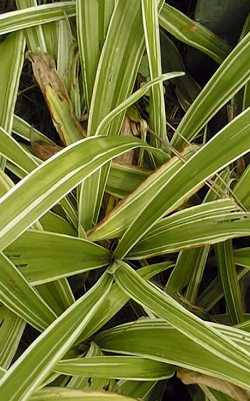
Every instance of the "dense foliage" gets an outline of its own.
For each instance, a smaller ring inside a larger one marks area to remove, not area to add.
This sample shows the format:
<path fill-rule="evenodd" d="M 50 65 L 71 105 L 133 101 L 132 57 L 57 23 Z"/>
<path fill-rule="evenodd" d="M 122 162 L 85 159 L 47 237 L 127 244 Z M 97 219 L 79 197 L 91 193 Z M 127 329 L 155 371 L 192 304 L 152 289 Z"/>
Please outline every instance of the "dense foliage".
<path fill-rule="evenodd" d="M 248 165 L 250 145 L 250 21 L 246 4 L 234 32 L 220 33 L 209 19 L 212 31 L 196 21 L 203 18 L 203 2 L 198 0 L 195 15 L 193 2 L 170 2 L 151 0 L 93 0 L 55 1 L 17 0 L 4 5 L 0 17 L 0 162 L 0 401 L 7 401 L 125 401 L 140 400 L 151 401 L 176 400 L 211 401 L 248 400 L 250 388 L 250 317 L 249 313 L 250 225 L 250 169 Z"/>

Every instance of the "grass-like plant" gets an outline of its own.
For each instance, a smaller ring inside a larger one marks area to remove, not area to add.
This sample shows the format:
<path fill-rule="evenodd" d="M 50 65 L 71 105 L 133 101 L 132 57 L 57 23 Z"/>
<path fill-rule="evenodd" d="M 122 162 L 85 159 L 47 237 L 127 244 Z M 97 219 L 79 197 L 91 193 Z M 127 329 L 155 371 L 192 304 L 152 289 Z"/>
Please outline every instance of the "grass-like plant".
<path fill-rule="evenodd" d="M 0 346 L 0 401 L 102 401 L 163 400 L 164 392 L 172 382 L 179 400 L 176 376 L 186 385 L 190 399 L 198 401 L 248 400 L 250 387 L 250 320 L 245 302 L 250 261 L 249 237 L 250 233 L 250 170 L 244 157 L 250 151 L 250 47 L 249 18 L 244 26 L 240 40 L 232 49 L 220 38 L 163 1 L 149 0 L 84 0 L 53 2 L 30 0 L 16 0 L 17 10 L 0 14 L 0 149 L 1 159 L 0 182 Z M 198 49 L 217 63 L 216 71 L 202 89 L 185 71 L 177 47 L 178 43 Z M 160 36 L 160 26 L 168 44 L 165 55 L 175 70 L 162 71 Z M 230 111 L 218 132 L 211 131 L 210 120 L 222 109 Z M 46 104 L 50 121 L 41 121 L 35 129 L 29 121 L 29 114 L 40 116 Z M 32 108 L 22 104 L 23 95 L 34 88 L 37 100 Z M 35 85 L 29 88 L 23 84 L 25 74 L 30 74 L 31 66 Z M 172 106 L 169 91 L 175 99 Z"/>

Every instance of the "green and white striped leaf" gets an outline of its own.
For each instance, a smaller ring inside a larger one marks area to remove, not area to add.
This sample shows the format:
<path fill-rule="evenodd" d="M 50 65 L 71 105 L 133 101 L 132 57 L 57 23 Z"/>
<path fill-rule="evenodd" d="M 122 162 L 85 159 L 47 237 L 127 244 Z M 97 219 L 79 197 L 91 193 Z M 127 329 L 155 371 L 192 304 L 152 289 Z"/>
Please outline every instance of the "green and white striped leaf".
<path fill-rule="evenodd" d="M 124 324 L 105 331 L 100 333 L 96 337 L 97 343 L 105 350 L 111 352 L 134 355 L 159 361 L 182 367 L 215 377 L 219 377 L 225 380 L 234 372 L 238 374 L 237 368 L 221 359 L 217 356 L 210 353 L 207 349 L 200 346 L 196 341 L 186 337 L 179 331 L 164 321 L 159 319 L 141 319 L 137 321 Z M 246 333 L 242 331 L 241 333 L 242 337 Z"/>
<path fill-rule="evenodd" d="M 26 325 L 25 321 L 19 317 L 6 307 L 2 305 L 0 308 L 0 320 L 1 324 L 0 329 L 0 364 L 2 368 L 8 369 L 15 355 L 17 350 Z M 8 339 L 8 341 L 5 340 Z"/>
<path fill-rule="evenodd" d="M 54 321 L 56 315 L 30 285 L 11 261 L 2 254 L 0 254 L 0 297 L 0 301 L 9 309 L 34 327 L 41 331 Z"/>
<path fill-rule="evenodd" d="M 129 296 L 121 290 L 117 283 L 113 283 L 110 291 L 106 299 L 103 304 L 103 310 L 96 313 L 96 325 L 90 324 L 86 327 L 84 335 L 79 338 L 78 342 L 81 343 L 87 338 L 91 336 L 95 333 L 109 321 L 129 300 Z M 156 275 L 164 271 L 173 266 L 171 262 L 157 263 L 159 264 L 148 265 L 138 270 L 138 274 L 145 279 L 149 280 Z"/>
<path fill-rule="evenodd" d="M 87 293 L 80 298 L 49 326 L 24 352 L 21 357 L 14 363 L 0 381 L 0 398 L 6 401 L 26 401 L 38 387 L 47 376 L 53 368 L 57 361 L 61 359 L 73 344 L 74 342 L 84 330 L 86 324 L 95 318 L 95 314 L 98 309 L 102 307 L 102 302 L 105 298 L 110 288 L 112 280 L 111 276 L 105 274 Z"/>
<path fill-rule="evenodd" d="M 115 0 L 106 0 L 104 3 L 96 0 L 87 0 L 83 2 L 80 0 L 76 0 L 77 20 L 77 28 L 78 40 L 80 51 L 82 70 L 84 78 L 86 100 L 88 107 L 90 106 L 97 69 L 102 49 L 107 33 L 107 31 L 115 5 Z"/>
<path fill-rule="evenodd" d="M 124 165 L 117 163 L 112 162 L 111 167 L 107 183 L 106 192 L 118 198 L 123 198 L 127 196 L 132 192 L 137 189 L 138 186 L 150 175 L 151 171 L 142 169 L 128 165 Z"/>
<path fill-rule="evenodd" d="M 14 114 L 13 125 L 12 129 L 15 134 L 29 142 L 31 142 L 35 140 L 51 144 L 55 143 L 51 140 L 49 138 L 33 127 L 26 121 L 22 119 L 22 118 Z"/>
<path fill-rule="evenodd" d="M 162 74 L 160 41 L 158 11 L 158 0 L 141 0 L 143 23 L 145 40 L 149 66 L 150 75 L 151 79 L 155 79 Z M 160 83 L 151 89 L 150 104 L 150 108 L 149 112 L 150 116 L 150 124 L 151 128 L 164 142 L 168 141 L 167 135 L 166 114 L 165 109 L 164 90 L 163 83 Z"/>
<path fill-rule="evenodd" d="M 249 108 L 227 125 L 183 165 L 178 171 L 162 184 L 149 200 L 143 209 L 137 211 L 137 216 L 130 225 L 120 241 L 115 252 L 116 257 L 120 258 L 124 257 L 154 225 L 160 218 L 174 210 L 179 206 L 201 187 L 206 180 L 230 163 L 249 151 L 250 147 L 249 133 L 250 129 L 250 108 Z"/>
<path fill-rule="evenodd" d="M 236 267 L 234 259 L 232 241 L 228 240 L 221 244 L 218 244 L 215 248 L 218 268 L 220 280 L 223 288 L 227 310 L 229 314 L 231 322 L 234 325 L 239 324 L 243 319 L 243 308 L 239 283 L 237 279 L 237 274 Z"/>
<path fill-rule="evenodd" d="M 195 138 L 200 131 L 215 114 L 247 83 L 250 78 L 250 72 L 247 63 L 250 53 L 250 33 L 248 33 L 239 43 L 220 66 L 215 73 L 202 90 L 186 113 L 182 119 L 172 140 L 172 145 L 177 148 L 182 148 L 185 144 L 185 140 L 189 141 Z"/>
<path fill-rule="evenodd" d="M 129 258 L 143 258 L 176 251 L 182 249 L 217 243 L 232 238 L 250 235 L 249 227 L 250 217 L 248 213 L 237 211 L 236 203 L 230 211 L 230 203 L 232 207 L 234 202 L 227 200 L 221 200 L 219 201 L 211 202 L 196 206 L 174 214 L 158 222 L 133 249 L 128 255 Z M 215 206 L 213 211 L 208 212 L 206 211 Z M 204 209 L 204 215 L 202 212 Z"/>
<path fill-rule="evenodd" d="M 148 283 L 144 280 L 131 268 L 125 262 L 118 262 L 113 266 L 114 277 L 120 287 L 137 302 L 144 307 L 149 308 L 154 314 L 164 319 L 181 333 L 211 354 L 217 356 L 225 362 L 227 367 L 232 366 L 232 370 L 237 367 L 234 374 L 230 374 L 229 381 L 241 386 L 246 389 L 250 389 L 248 377 L 250 372 L 250 366 L 249 359 L 250 353 L 241 347 L 237 346 L 225 336 L 191 313 L 189 312 L 176 301 L 158 288 Z"/>
<path fill-rule="evenodd" d="M 26 177 L 4 196 L 1 198 L 0 205 L 0 228 L 1 234 L 0 245 L 0 249 L 4 249 L 9 245 L 29 227 L 71 190 L 87 177 L 92 174 L 108 161 L 117 156 L 136 147 L 145 147 L 149 146 L 135 138 L 115 137 L 103 138 L 99 137 L 85 139 L 69 146 L 38 167 Z"/>
<path fill-rule="evenodd" d="M 234 260 L 237 265 L 250 269 L 250 248 L 248 247 L 245 248 L 237 249 L 234 251 Z"/>
<path fill-rule="evenodd" d="M 68 360 L 66 359 L 58 362 L 55 368 L 56 371 L 61 374 L 73 376 L 84 376 L 106 378 L 114 379 L 118 378 L 128 380 L 162 380 L 171 377 L 174 373 L 174 369 L 163 363 L 159 363 L 146 359 L 133 357 L 115 356 L 98 356 L 96 357 L 77 358 Z"/>
<path fill-rule="evenodd" d="M 25 32 L 27 39 L 29 50 L 35 51 L 38 49 L 46 53 L 48 52 L 45 39 L 43 32 L 43 28 L 41 24 L 37 26 L 26 30 Z M 31 7 L 37 7 L 37 1 L 35 0 L 16 0 L 16 4 L 18 9 L 23 9 Z"/>
<path fill-rule="evenodd" d="M 189 45 L 203 52 L 209 56 L 218 63 L 221 63 L 226 57 L 230 51 L 229 45 L 221 38 L 197 22 L 191 19 L 177 9 L 173 7 L 168 4 L 165 4 L 161 11 L 159 18 L 160 25 L 168 32 L 177 39 L 184 43 Z"/>
<path fill-rule="evenodd" d="M 105 127 L 108 127 L 112 120 L 121 113 L 138 101 L 151 89 L 153 90 L 154 86 L 159 84 L 166 80 L 169 80 L 184 75 L 184 72 L 172 72 L 170 73 L 162 74 L 141 86 L 139 89 L 129 96 L 119 105 L 114 109 L 105 117 L 103 119 L 97 128 L 96 135 L 101 135 L 101 134 L 105 135 Z"/>
<path fill-rule="evenodd" d="M 197 149 L 196 147 L 188 147 L 185 152 L 181 156 L 181 158 L 174 157 L 168 162 L 164 164 L 161 168 L 157 170 L 144 180 L 140 186 L 135 190 L 122 202 L 102 221 L 90 232 L 89 237 L 92 240 L 96 240 L 120 237 L 124 231 L 132 222 L 136 217 L 140 211 L 144 209 L 150 200 L 168 180 L 175 175 L 178 170 L 180 170 L 183 165 L 183 159 L 185 160 L 191 157 Z"/>
<path fill-rule="evenodd" d="M 37 164 L 29 153 L 25 151 L 23 147 L 14 139 L 0 126 L 0 154 L 23 170 L 24 170 L 24 173 L 28 173 L 32 171 L 37 165 Z"/>
<path fill-rule="evenodd" d="M 60 388 L 62 387 L 55 388 L 51 387 L 43 390 L 29 398 L 29 401 L 137 401 L 133 398 L 132 398 L 112 393 L 108 392 L 90 392 L 79 390 Z"/>
<path fill-rule="evenodd" d="M 88 126 L 87 134 L 91 136 L 96 135 L 97 128 L 102 121 L 111 111 L 122 103 L 132 92 L 138 70 L 145 45 L 144 40 L 140 2 L 136 0 L 127 1 L 117 0 L 115 8 L 112 16 L 99 62 L 96 75 L 89 113 Z M 84 182 L 81 189 L 79 211 L 81 224 L 87 230 L 93 227 L 97 222 L 105 189 L 107 178 L 109 171 L 109 166 L 106 167 L 89 179 Z M 106 130 L 105 135 L 115 136 L 119 134 L 125 114 L 125 110 L 117 116 Z M 84 204 L 84 213 L 82 209 Z"/>
<path fill-rule="evenodd" d="M 0 42 L 0 56 L 1 60 L 0 67 L 0 73 L 1 77 L 0 84 L 0 91 L 1 95 L 0 104 L 0 126 L 7 131 L 10 136 L 11 132 L 15 107 L 20 77 L 24 61 L 25 41 L 23 33 L 19 32 L 11 35 L 4 40 Z M 1 14 L 0 19 L 1 21 L 1 16 L 6 14 Z"/>
<path fill-rule="evenodd" d="M 0 15 L 0 35 L 15 31 L 33 27 L 38 25 L 45 24 L 65 18 L 65 14 L 68 17 L 75 16 L 76 13 L 75 8 L 75 1 L 67 1 L 65 2 L 56 2 L 52 4 L 46 4 L 35 7 L 31 7 L 21 10 L 9 12 L 4 13 Z"/>
<path fill-rule="evenodd" d="M 31 231 L 29 230 L 16 240 L 10 246 L 6 248 L 5 253 L 9 258 L 20 270 L 28 282 L 34 285 L 38 285 L 64 277 L 70 276 L 94 269 L 102 267 L 109 263 L 111 256 L 109 251 L 104 248 L 89 241 L 56 233 L 51 233 L 43 231 Z"/>

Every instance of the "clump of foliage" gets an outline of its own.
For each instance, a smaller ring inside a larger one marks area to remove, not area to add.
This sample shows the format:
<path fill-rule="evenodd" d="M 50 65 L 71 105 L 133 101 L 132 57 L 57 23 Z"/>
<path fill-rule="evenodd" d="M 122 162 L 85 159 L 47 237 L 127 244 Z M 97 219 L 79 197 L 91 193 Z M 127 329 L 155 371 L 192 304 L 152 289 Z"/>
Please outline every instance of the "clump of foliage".
<path fill-rule="evenodd" d="M 53 2 L 30 0 L 16 0 L 16 9 L 0 14 L 0 55 L 1 59 L 0 140 L 1 167 L 0 174 L 0 320 L 0 401 L 105 401 L 184 399 L 198 401 L 248 400 L 250 387 L 250 319 L 247 308 L 250 261 L 249 237 L 250 233 L 250 170 L 247 157 L 250 147 L 250 20 L 246 19 L 239 42 L 232 46 L 167 2 L 152 0 L 84 0 Z M 183 49 L 193 48 L 214 62 L 215 71 L 205 85 L 198 84 L 188 72 L 183 60 Z"/>

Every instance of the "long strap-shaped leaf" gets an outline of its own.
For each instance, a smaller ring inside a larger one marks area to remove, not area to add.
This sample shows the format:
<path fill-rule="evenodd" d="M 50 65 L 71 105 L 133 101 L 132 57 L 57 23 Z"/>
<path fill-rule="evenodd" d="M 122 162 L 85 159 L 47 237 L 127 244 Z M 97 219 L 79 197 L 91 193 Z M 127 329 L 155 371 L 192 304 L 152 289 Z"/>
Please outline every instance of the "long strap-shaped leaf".
<path fill-rule="evenodd" d="M 0 14 L 0 35 L 19 30 L 36 26 L 41 24 L 45 24 L 50 22 L 59 20 L 65 18 L 65 14 L 69 17 L 75 15 L 75 2 L 71 1 L 64 2 L 58 2 L 56 3 L 43 5 L 35 7 L 30 7 L 26 9 Z"/>
<path fill-rule="evenodd" d="M 0 243 L 0 249 L 2 250 L 13 241 L 33 223 L 47 211 L 64 196 L 88 176 L 92 174 L 108 161 L 117 156 L 139 146 L 147 147 L 148 145 L 135 138 L 115 137 L 96 138 L 92 137 L 81 141 L 63 150 L 33 171 L 3 197 L 0 202 L 0 230 L 1 234 Z"/>
<path fill-rule="evenodd" d="M 1 322 L 0 333 L 0 364 L 3 368 L 8 369 L 11 364 L 14 357 L 18 348 L 22 335 L 26 325 L 26 323 L 14 313 L 4 306 L 0 307 L 0 318 Z M 8 341 L 5 340 L 8 339 Z"/>
<path fill-rule="evenodd" d="M 12 127 L 15 107 L 20 77 L 23 65 L 25 46 L 25 39 L 22 31 L 11 35 L 0 44 L 0 55 L 1 59 L 0 70 L 1 77 L 0 88 L 1 93 L 0 104 L 0 126 L 3 127 L 10 135 Z"/>
<path fill-rule="evenodd" d="M 71 389 L 67 389 L 59 387 L 57 388 L 50 387 L 45 389 L 34 395 L 28 400 L 33 401 L 137 401 L 133 398 L 132 398 L 112 393 L 108 392 L 91 392 L 79 390 Z"/>
<path fill-rule="evenodd" d="M 89 108 L 91 100 L 95 79 L 98 64 L 101 52 L 105 39 L 110 20 L 115 4 L 115 0 L 107 0 L 103 2 L 96 0 L 85 0 L 87 1 L 76 0 L 77 18 L 77 29 L 81 60 L 84 79 L 86 101 Z"/>
<path fill-rule="evenodd" d="M 189 338 L 161 319 L 140 319 L 137 321 L 124 324 L 115 327 L 99 333 L 95 338 L 100 347 L 109 352 L 113 352 L 121 354 L 128 354 L 168 363 L 195 371 L 225 380 L 230 380 L 231 376 L 240 377 L 238 368 L 217 356 L 212 354 L 205 348 L 200 346 L 196 341 Z M 222 329 L 220 325 L 214 325 L 214 327 L 233 341 L 234 336 L 228 331 Z M 243 337 L 245 336 L 249 337 L 248 333 L 232 328 L 235 332 L 235 336 Z M 247 379 L 247 372 L 240 374 Z M 249 351 L 249 343 L 245 345 Z M 235 344 L 243 345 L 239 343 L 235 341 Z"/>
<path fill-rule="evenodd" d="M 125 100 L 132 91 L 143 53 L 144 45 L 144 41 L 140 2 L 136 0 L 130 0 L 129 2 L 122 0 L 117 0 L 115 8 L 111 18 L 109 27 L 105 41 L 98 64 L 90 107 L 88 125 L 88 135 L 96 135 L 96 130 L 101 122 L 111 111 Z M 83 183 L 80 203 L 81 209 L 84 204 L 84 213 L 80 209 L 80 215 L 82 219 L 81 223 L 86 230 L 92 228 L 97 221 L 101 206 L 109 169 L 108 165 L 101 171 L 97 173 Z M 106 129 L 105 135 L 118 135 L 125 113 L 123 110 L 110 124 Z"/>
<path fill-rule="evenodd" d="M 168 227 L 167 219 L 165 219 L 156 224 L 153 228 L 131 251 L 128 256 L 129 258 L 133 259 L 149 257 L 171 252 L 186 248 L 209 244 L 215 244 L 231 238 L 235 238 L 250 235 L 250 229 L 249 225 L 250 221 L 250 216 L 244 218 L 244 212 L 238 213 L 225 213 L 225 216 L 218 214 L 210 217 L 195 221 L 195 220 L 182 224 L 176 224 L 176 226 Z"/>
<path fill-rule="evenodd" d="M 250 54 L 250 33 L 248 33 L 233 50 L 221 65 L 206 85 L 192 104 L 178 126 L 175 134 L 172 140 L 172 145 L 179 148 L 183 147 L 185 144 L 185 139 L 191 141 L 205 125 L 228 100 L 229 100 L 246 84 L 250 77 L 250 71 L 248 67 L 248 62 Z"/>
<path fill-rule="evenodd" d="M 234 261 L 232 241 L 228 240 L 221 244 L 218 244 L 215 248 L 216 255 L 219 275 L 225 296 L 226 308 L 229 314 L 230 318 L 232 324 L 235 325 L 243 321 L 243 307 L 241 297 L 240 285 L 237 279 L 237 273 L 236 266 Z"/>
<path fill-rule="evenodd" d="M 33 285 L 37 285 L 56 280 L 83 272 L 102 267 L 109 264 L 111 255 L 108 250 L 98 245 L 86 240 L 56 233 L 51 233 L 43 231 L 35 231 L 31 230 L 26 232 L 13 243 L 5 250 L 5 254 L 17 265 L 24 266 L 19 269 L 24 277 Z"/>
<path fill-rule="evenodd" d="M 159 380 L 170 377 L 174 374 L 174 369 L 163 363 L 157 362 L 153 363 L 147 359 L 133 357 L 115 356 L 99 356 L 95 357 L 78 358 L 67 360 L 63 360 L 57 363 L 55 370 L 60 373 L 66 375 L 83 376 L 94 377 L 117 378 L 129 380 Z"/>
<path fill-rule="evenodd" d="M 204 181 L 240 156 L 248 152 L 250 148 L 250 139 L 249 135 L 250 129 L 250 108 L 248 108 L 224 128 L 216 135 L 202 148 L 186 162 L 184 166 L 177 171 L 170 179 L 163 184 L 151 198 L 147 204 L 130 225 L 120 241 L 115 253 L 118 258 L 123 258 L 129 251 L 150 229 L 162 216 L 174 210 L 186 199 L 199 188 L 203 185 Z"/>
<path fill-rule="evenodd" d="M 7 133 L 4 129 L 0 127 L 0 154 L 12 162 L 27 173 L 31 172 L 38 165 L 34 160 L 31 155 L 27 153 L 21 145 Z"/>
<path fill-rule="evenodd" d="M 121 290 L 117 283 L 113 283 L 110 291 L 106 299 L 104 300 L 103 309 L 96 314 L 96 325 L 90 324 L 86 328 L 84 333 L 77 342 L 81 342 L 92 335 L 96 332 L 112 318 L 129 300 L 129 296 Z M 160 264 L 149 265 L 139 269 L 137 273 L 146 280 L 150 280 L 154 276 L 167 269 L 171 266 L 170 262 L 158 263 Z"/>
<path fill-rule="evenodd" d="M 25 401 L 46 377 L 57 361 L 61 359 L 77 338 L 91 319 L 95 319 L 95 313 L 101 306 L 109 290 L 112 280 L 111 275 L 104 275 L 90 290 L 70 307 L 43 332 L 11 367 L 0 381 L 0 399 L 7 401 Z"/>
<path fill-rule="evenodd" d="M 171 179 L 182 166 L 183 164 L 182 158 L 187 159 L 198 149 L 195 147 L 188 147 L 186 151 L 181 156 L 181 160 L 176 157 L 171 158 L 169 162 L 165 163 L 162 167 L 153 173 L 134 191 L 122 202 L 102 221 L 90 233 L 89 238 L 96 240 L 120 237 L 129 226 L 138 214 L 138 212 L 144 209 L 150 200 L 159 190 L 163 186 Z"/>
<path fill-rule="evenodd" d="M 214 60 L 219 63 L 223 61 L 229 53 L 230 49 L 226 42 L 202 25 L 195 21 L 191 19 L 181 12 L 168 4 L 165 4 L 160 14 L 159 19 L 161 26 L 177 39 L 184 43 L 196 48 L 203 52 L 209 56 Z"/>
<path fill-rule="evenodd" d="M 118 261 L 114 266 L 114 277 L 120 287 L 137 302 L 143 306 L 150 309 L 153 313 L 169 322 L 175 328 L 189 338 L 196 342 L 212 354 L 217 356 L 231 364 L 238 367 L 238 377 L 233 379 L 241 384 L 243 388 L 250 389 L 249 381 L 245 376 L 250 374 L 250 353 L 235 344 L 217 330 L 213 328 L 203 321 L 188 311 L 172 298 L 152 284 L 148 283 L 144 280 L 131 268 L 123 262 Z"/>
<path fill-rule="evenodd" d="M 148 58 L 150 74 L 151 79 L 156 78 L 162 74 L 160 41 L 159 29 L 158 10 L 158 0 L 141 0 L 144 32 L 146 47 Z M 167 136 L 166 115 L 165 111 L 164 88 L 162 82 L 158 85 L 153 87 L 151 91 L 150 106 L 150 125 L 153 131 L 166 143 L 168 140 Z"/>
<path fill-rule="evenodd" d="M 3 304 L 23 319 L 39 330 L 46 328 L 49 324 L 53 322 L 56 317 L 55 313 L 54 313 L 37 293 L 30 285 L 14 265 L 2 254 L 0 254 L 0 299 Z"/>
<path fill-rule="evenodd" d="M 46 53 L 48 52 L 46 45 L 45 37 L 44 37 L 42 25 L 38 25 L 38 26 L 26 30 L 25 32 L 27 39 L 29 50 L 35 51 L 38 47 L 42 51 Z M 23 9 L 31 7 L 37 7 L 37 1 L 35 0 L 16 0 L 16 4 L 18 9 Z"/>

